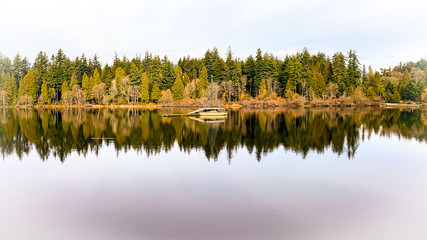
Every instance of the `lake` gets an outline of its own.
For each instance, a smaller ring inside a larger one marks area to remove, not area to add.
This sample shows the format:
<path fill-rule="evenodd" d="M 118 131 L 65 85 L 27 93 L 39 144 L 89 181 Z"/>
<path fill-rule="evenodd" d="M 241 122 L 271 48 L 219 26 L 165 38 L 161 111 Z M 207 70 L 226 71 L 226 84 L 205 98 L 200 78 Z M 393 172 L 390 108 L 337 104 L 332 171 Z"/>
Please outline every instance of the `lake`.
<path fill-rule="evenodd" d="M 372 109 L 293 110 L 289 109 L 229 111 L 227 119 L 163 118 L 164 113 L 184 113 L 192 109 L 135 110 L 125 109 L 94 109 L 90 110 L 74 109 L 55 110 L 49 109 L 0 109 L 0 149 L 3 159 L 0 163 L 0 239 L 89 239 L 250 239 L 337 240 L 402 239 L 427 240 L 426 224 L 427 220 L 427 112 L 419 110 Z"/>

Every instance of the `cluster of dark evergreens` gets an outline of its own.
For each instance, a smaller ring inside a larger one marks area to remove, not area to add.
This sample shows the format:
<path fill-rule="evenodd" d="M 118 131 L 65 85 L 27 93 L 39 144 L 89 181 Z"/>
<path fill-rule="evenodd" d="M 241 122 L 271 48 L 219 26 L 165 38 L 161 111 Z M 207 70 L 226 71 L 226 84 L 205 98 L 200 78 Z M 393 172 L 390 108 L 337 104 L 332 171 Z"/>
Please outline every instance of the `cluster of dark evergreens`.
<path fill-rule="evenodd" d="M 331 99 L 343 96 L 364 95 L 373 99 L 381 98 L 387 102 L 399 102 L 403 100 L 419 101 L 427 98 L 427 91 L 423 92 L 427 85 L 426 61 L 412 62 L 374 72 L 371 67 L 360 66 L 356 52 L 351 50 L 345 55 L 340 52 L 334 54 L 331 58 L 322 53 L 311 54 L 305 49 L 282 60 L 268 53 L 263 53 L 259 48 L 255 55 L 242 60 L 235 58 L 229 48 L 226 59 L 220 58 L 219 51 L 215 48 L 207 51 L 202 59 L 186 57 L 180 59 L 176 66 L 165 56 L 164 58 L 148 53 L 143 57 L 137 56 L 131 59 L 115 57 L 112 65 L 102 65 L 96 55 L 91 59 L 87 59 L 85 55 L 72 60 L 60 50 L 49 58 L 43 51 L 39 53 L 32 64 L 26 59 L 17 54 L 13 61 L 0 54 L 0 105 L 27 104 L 48 104 L 52 103 L 77 104 L 92 103 L 107 104 L 111 103 L 164 102 L 185 99 L 216 99 L 221 98 L 228 101 L 243 100 L 255 98 L 260 99 L 294 98 L 296 96 L 304 96 L 307 100 L 318 99 Z"/>
<path fill-rule="evenodd" d="M 230 155 L 242 146 L 255 153 L 259 160 L 264 153 L 272 151 L 282 146 L 286 149 L 305 155 L 310 151 L 322 152 L 329 148 L 337 154 L 347 154 L 349 158 L 355 154 L 360 141 L 374 133 L 382 135 L 396 134 L 401 137 L 427 141 L 427 114 L 420 111 L 401 111 L 397 109 L 387 109 L 380 111 L 367 108 L 361 111 L 344 111 L 340 110 L 311 112 L 297 111 L 266 111 L 256 112 L 232 111 L 224 123 L 209 124 L 188 118 L 163 118 L 160 112 L 155 111 L 94 109 L 87 111 L 82 109 L 68 108 L 61 110 L 41 109 L 0 109 L 0 151 L 4 156 L 15 152 L 20 158 L 34 148 L 44 160 L 52 154 L 62 160 L 73 151 L 83 154 L 92 151 L 96 152 L 103 147 L 105 143 L 114 145 L 117 151 L 132 149 L 152 154 L 168 151 L 176 144 L 183 150 L 187 152 L 193 149 L 203 150 L 208 158 L 216 158 L 223 149 Z"/>

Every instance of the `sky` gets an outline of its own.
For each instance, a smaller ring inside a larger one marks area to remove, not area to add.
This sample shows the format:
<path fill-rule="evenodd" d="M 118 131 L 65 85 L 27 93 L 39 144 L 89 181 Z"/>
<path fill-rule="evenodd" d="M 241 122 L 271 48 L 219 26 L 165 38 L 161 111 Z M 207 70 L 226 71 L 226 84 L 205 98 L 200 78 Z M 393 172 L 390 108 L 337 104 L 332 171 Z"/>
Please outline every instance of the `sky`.
<path fill-rule="evenodd" d="M 167 55 L 175 64 L 181 56 L 188 56 L 202 58 L 205 51 L 216 46 L 224 57 L 229 46 L 237 58 L 244 59 L 255 52 L 259 48 L 282 59 L 288 54 L 296 53 L 306 47 L 311 53 L 324 52 L 331 57 L 335 51 L 347 52 L 351 49 L 356 50 L 361 64 L 372 65 L 374 69 L 396 65 L 400 62 L 414 61 L 427 58 L 427 2 L 422 0 L 407 0 L 403 1 L 389 0 L 380 1 L 374 0 L 343 1 L 335 0 L 297 0 L 287 1 L 222 0 L 210 1 L 180 0 L 181 1 L 153 0 L 146 1 L 130 0 L 115 1 L 109 0 L 76 0 L 70 1 L 48 0 L 0 0 L 0 52 L 10 58 L 14 57 L 17 52 L 33 61 L 39 51 L 44 51 L 49 55 L 55 54 L 60 48 L 72 59 L 83 54 L 92 58 L 96 53 L 103 63 L 111 63 L 115 53 L 131 58 L 137 55 L 143 55 L 147 51 L 160 56 Z"/>

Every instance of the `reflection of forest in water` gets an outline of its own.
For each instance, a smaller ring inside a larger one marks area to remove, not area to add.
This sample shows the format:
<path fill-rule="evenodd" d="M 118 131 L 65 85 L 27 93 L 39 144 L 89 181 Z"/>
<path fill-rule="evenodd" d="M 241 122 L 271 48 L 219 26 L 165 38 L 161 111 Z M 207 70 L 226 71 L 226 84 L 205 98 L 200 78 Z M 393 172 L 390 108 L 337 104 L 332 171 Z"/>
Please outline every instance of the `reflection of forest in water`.
<path fill-rule="evenodd" d="M 73 150 L 84 155 L 89 151 L 99 152 L 104 143 L 108 145 L 114 144 L 116 149 L 125 151 L 132 149 L 141 152 L 145 151 L 149 155 L 170 150 L 176 142 L 181 150 L 187 152 L 193 149 L 202 149 L 207 157 L 217 159 L 220 150 L 226 149 L 230 158 L 233 151 L 242 146 L 246 147 L 249 152 L 254 152 L 259 160 L 263 154 L 282 146 L 286 149 L 299 153 L 304 157 L 311 150 L 321 152 L 330 147 L 335 154 L 346 154 L 349 158 L 353 157 L 361 141 L 370 137 L 372 133 L 387 136 L 394 134 L 400 137 L 426 142 L 427 138 L 427 113 L 419 110 L 404 111 L 396 109 L 330 110 L 322 110 L 306 111 L 302 110 L 230 111 L 229 117 L 222 123 L 206 123 L 187 118 L 163 118 L 160 111 L 118 109 L 114 110 L 100 109 L 89 110 L 75 109 L 54 110 L 48 109 L 0 109 L 0 148 L 4 157 L 15 152 L 20 157 L 28 153 L 32 147 L 36 149 L 41 159 L 46 159 L 51 153 L 63 161 Z"/>

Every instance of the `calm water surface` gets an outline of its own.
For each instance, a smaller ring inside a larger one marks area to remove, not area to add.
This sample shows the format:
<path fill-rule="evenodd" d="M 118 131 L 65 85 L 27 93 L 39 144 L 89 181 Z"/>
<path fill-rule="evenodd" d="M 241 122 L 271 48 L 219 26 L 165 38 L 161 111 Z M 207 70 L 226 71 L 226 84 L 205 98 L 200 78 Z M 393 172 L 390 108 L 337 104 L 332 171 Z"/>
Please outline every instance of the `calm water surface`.
<path fill-rule="evenodd" d="M 0 163 L 0 239 L 108 239 L 288 239 L 301 240 L 404 239 L 427 240 L 427 113 L 419 110 L 325 110 L 303 111 L 299 110 L 231 111 L 227 119 L 213 122 L 204 122 L 199 119 L 181 118 L 163 118 L 162 114 L 168 112 L 188 112 L 180 109 L 156 111 L 114 110 L 30 110 L 0 109 L 0 149 L 3 159 Z"/>

